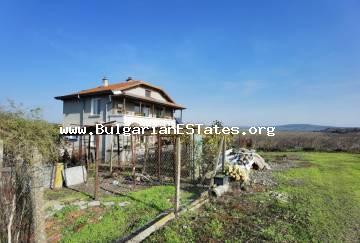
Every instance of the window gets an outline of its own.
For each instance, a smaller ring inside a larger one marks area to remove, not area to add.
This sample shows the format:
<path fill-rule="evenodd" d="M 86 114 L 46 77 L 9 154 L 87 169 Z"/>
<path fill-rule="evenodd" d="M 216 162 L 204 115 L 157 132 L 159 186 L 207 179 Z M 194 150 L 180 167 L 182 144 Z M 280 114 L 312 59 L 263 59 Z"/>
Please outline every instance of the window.
<path fill-rule="evenodd" d="M 134 112 L 137 114 L 141 113 L 141 110 L 140 105 L 141 104 L 138 103 L 134 104 Z"/>
<path fill-rule="evenodd" d="M 118 101 L 113 101 L 113 106 L 112 113 L 115 114 L 122 114 L 124 110 L 123 105 L 123 103 L 121 103 Z"/>
<path fill-rule="evenodd" d="M 145 90 L 145 96 L 147 97 L 151 97 L 151 91 L 149 90 Z"/>
<path fill-rule="evenodd" d="M 97 98 L 93 98 L 92 100 L 91 98 L 91 114 L 94 115 L 100 115 L 101 105 L 101 99 Z"/>
<path fill-rule="evenodd" d="M 143 112 L 144 116 L 148 116 L 146 117 L 150 116 L 150 106 L 146 105 L 143 105 L 142 108 L 142 114 Z"/>
<path fill-rule="evenodd" d="M 164 114 L 164 108 L 162 107 L 155 107 L 155 111 L 157 119 L 158 118 L 163 118 Z"/>

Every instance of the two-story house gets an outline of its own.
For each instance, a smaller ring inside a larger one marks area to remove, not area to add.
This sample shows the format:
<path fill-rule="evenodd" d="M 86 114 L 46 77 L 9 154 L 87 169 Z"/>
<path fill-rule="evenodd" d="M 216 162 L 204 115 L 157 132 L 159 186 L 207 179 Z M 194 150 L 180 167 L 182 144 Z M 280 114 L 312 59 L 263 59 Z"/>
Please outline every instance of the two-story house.
<path fill-rule="evenodd" d="M 143 81 L 128 79 L 124 82 L 109 84 L 108 80 L 104 78 L 101 86 L 54 98 L 63 101 L 63 126 L 85 126 L 94 125 L 98 123 L 116 122 L 123 126 L 131 126 L 131 125 L 152 127 L 169 126 L 175 127 L 182 117 L 182 110 L 186 108 L 178 104 L 161 88 L 155 86 Z M 101 136 L 100 147 L 100 158 L 105 161 L 109 159 L 108 153 L 112 142 L 113 136 Z M 94 146 L 94 140 L 92 136 L 91 144 Z M 76 145 L 82 144 L 79 140 Z M 121 156 L 125 160 L 125 154 Z M 177 119 L 174 114 L 178 114 Z"/>

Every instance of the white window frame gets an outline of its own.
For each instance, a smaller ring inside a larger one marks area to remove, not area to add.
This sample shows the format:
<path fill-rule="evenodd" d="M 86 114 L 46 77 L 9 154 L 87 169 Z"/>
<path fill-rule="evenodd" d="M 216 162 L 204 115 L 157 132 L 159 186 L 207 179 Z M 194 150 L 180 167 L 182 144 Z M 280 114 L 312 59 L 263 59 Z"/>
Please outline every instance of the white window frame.
<path fill-rule="evenodd" d="M 99 98 L 92 98 L 91 101 L 91 115 L 99 116 L 101 112 L 101 99 Z"/>

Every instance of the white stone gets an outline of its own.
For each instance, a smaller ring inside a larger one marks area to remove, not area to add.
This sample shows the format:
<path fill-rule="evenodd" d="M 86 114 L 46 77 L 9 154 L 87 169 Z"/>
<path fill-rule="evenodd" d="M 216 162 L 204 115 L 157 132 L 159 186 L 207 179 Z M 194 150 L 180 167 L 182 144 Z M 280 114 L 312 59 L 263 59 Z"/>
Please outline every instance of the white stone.
<path fill-rule="evenodd" d="M 80 210 L 83 210 L 87 208 L 88 206 L 86 203 L 85 205 L 81 205 L 79 206 Z"/>
<path fill-rule="evenodd" d="M 104 202 L 103 205 L 106 206 L 114 206 L 115 204 L 115 202 Z"/>
<path fill-rule="evenodd" d="M 130 204 L 129 202 L 125 201 L 126 202 L 121 202 L 118 204 L 120 207 L 124 207 Z"/>
<path fill-rule="evenodd" d="M 58 204 L 56 204 L 53 206 L 53 210 L 58 211 L 64 208 L 64 205 Z"/>
<path fill-rule="evenodd" d="M 91 201 L 93 202 L 89 202 L 88 205 L 89 207 L 100 206 L 101 205 L 100 201 Z"/>

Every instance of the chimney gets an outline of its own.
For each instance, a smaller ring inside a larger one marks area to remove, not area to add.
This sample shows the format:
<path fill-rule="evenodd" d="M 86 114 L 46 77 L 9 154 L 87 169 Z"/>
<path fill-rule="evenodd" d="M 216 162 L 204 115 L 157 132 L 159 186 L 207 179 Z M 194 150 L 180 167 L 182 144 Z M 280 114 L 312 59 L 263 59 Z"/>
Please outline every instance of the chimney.
<path fill-rule="evenodd" d="M 105 76 L 102 80 L 103 86 L 106 87 L 109 85 L 109 81 Z"/>
<path fill-rule="evenodd" d="M 126 80 L 127 82 L 132 80 L 132 77 L 129 76 Z"/>

